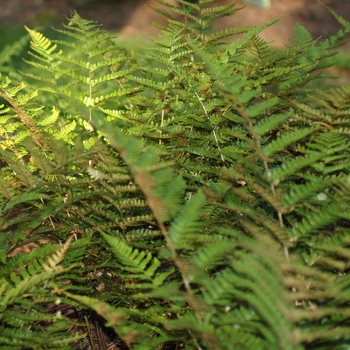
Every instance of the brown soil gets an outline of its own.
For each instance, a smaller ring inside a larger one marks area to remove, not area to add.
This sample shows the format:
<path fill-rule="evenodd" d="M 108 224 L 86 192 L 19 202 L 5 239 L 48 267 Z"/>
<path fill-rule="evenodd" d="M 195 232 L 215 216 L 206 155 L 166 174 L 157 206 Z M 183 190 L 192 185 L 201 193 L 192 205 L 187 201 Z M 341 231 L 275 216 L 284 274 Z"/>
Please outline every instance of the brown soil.
<path fill-rule="evenodd" d="M 153 21 L 159 22 L 163 19 L 148 6 L 159 6 L 156 0 L 25 0 L 0 0 L 1 5 L 0 20 L 2 24 L 25 24 L 30 25 L 59 23 L 65 21 L 65 17 L 74 9 L 84 18 L 97 20 L 107 29 L 119 32 L 121 36 L 125 37 L 145 35 L 150 36 L 158 31 L 149 23 Z M 341 27 L 327 9 L 316 0 L 272 0 L 272 5 L 270 9 L 261 9 L 248 5 L 245 10 L 237 12 L 234 16 L 226 18 L 219 23 L 219 27 L 261 24 L 276 18 L 283 17 L 279 22 L 264 31 L 262 36 L 269 41 L 273 41 L 277 45 L 288 43 L 288 39 L 293 35 L 294 27 L 297 22 L 306 27 L 315 38 L 329 36 L 336 33 Z M 350 0 L 322 0 L 326 5 L 330 7 L 345 19 L 350 21 Z M 217 2 L 221 4 L 233 3 L 233 0 L 221 0 Z M 244 6 L 244 2 L 237 0 L 237 6 Z M 177 0 L 167 0 L 175 4 Z"/>

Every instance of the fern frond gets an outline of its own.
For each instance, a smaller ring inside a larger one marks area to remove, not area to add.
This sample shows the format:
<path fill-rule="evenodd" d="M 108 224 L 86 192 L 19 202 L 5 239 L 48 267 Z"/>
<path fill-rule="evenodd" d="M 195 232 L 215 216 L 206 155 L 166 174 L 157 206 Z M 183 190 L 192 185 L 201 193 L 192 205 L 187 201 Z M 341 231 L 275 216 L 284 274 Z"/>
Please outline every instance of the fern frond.
<path fill-rule="evenodd" d="M 28 35 L 25 35 L 10 45 L 6 45 L 2 50 L 0 53 L 0 70 L 2 71 L 7 70 L 5 66 L 9 65 L 15 56 L 20 56 L 23 52 L 24 48 L 27 46 L 29 39 Z"/>
<path fill-rule="evenodd" d="M 317 233 L 323 228 L 335 221 L 337 204 L 333 205 L 325 205 L 317 210 L 317 212 L 311 212 L 300 222 L 294 223 L 293 227 L 289 230 L 291 236 L 300 237 L 308 237 L 312 234 Z"/>
<path fill-rule="evenodd" d="M 46 61 L 46 59 L 50 61 L 52 53 L 57 49 L 57 45 L 54 44 L 47 38 L 42 34 L 25 26 L 25 28 L 28 32 L 31 38 L 32 39 L 31 44 L 32 49 L 41 55 Z"/>
<path fill-rule="evenodd" d="M 265 156 L 270 156 L 285 149 L 286 147 L 287 146 L 293 143 L 298 141 L 303 138 L 312 133 L 317 129 L 314 128 L 307 128 L 303 129 L 299 129 L 296 131 L 292 131 L 284 134 L 264 147 L 262 149 L 263 154 L 267 155 Z"/>
<path fill-rule="evenodd" d="M 269 117 L 267 117 L 261 120 L 254 125 L 254 131 L 257 135 L 262 136 L 267 134 L 272 130 L 276 128 L 292 116 L 292 112 L 288 112 L 290 113 L 278 114 L 273 114 L 273 116 Z"/>
<path fill-rule="evenodd" d="M 191 238 L 190 236 L 200 232 L 201 228 L 199 221 L 200 219 L 199 215 L 201 207 L 204 205 L 204 194 L 200 192 L 192 197 L 188 204 L 186 206 L 175 218 L 169 230 L 169 236 L 172 242 L 176 248 L 180 249 L 186 247 L 190 248 L 187 245 Z"/>
<path fill-rule="evenodd" d="M 322 158 L 322 154 L 318 153 L 315 153 L 305 158 L 300 157 L 286 161 L 280 166 L 275 167 L 270 170 L 267 175 L 270 182 L 276 184 L 280 183 L 283 180 L 292 175 L 296 173 L 305 167 L 311 166 L 315 163 Z"/>
<path fill-rule="evenodd" d="M 129 348 L 150 349 L 169 347 L 195 349 L 312 349 L 339 348 L 349 343 L 348 277 L 350 250 L 349 232 L 350 174 L 349 151 L 349 87 L 315 89 L 312 80 L 324 77 L 318 70 L 330 64 L 334 49 L 349 32 L 348 26 L 327 41 L 314 41 L 304 28 L 297 26 L 295 39 L 286 50 L 277 50 L 259 36 L 261 31 L 274 23 L 216 31 L 211 27 L 215 20 L 231 14 L 239 15 L 236 5 L 214 6 L 214 0 L 179 1 L 181 7 L 159 0 L 164 7 L 158 11 L 168 18 L 168 26 L 161 26 L 162 32 L 151 47 L 137 56 L 118 46 L 113 37 L 93 21 L 84 20 L 74 11 L 69 18 L 69 24 L 58 30 L 59 40 L 52 41 L 33 29 L 27 29 L 32 39 L 29 66 L 24 69 L 23 83 L 13 84 L 8 78 L 0 79 L 0 95 L 4 100 L 0 110 L 0 324 L 0 347 L 37 349 L 76 346 L 76 336 L 68 331 L 84 311 L 93 310 L 108 323 Z M 232 44 L 223 43 L 221 39 L 235 34 L 244 34 Z M 63 313 L 81 309 L 74 318 Z"/>
<path fill-rule="evenodd" d="M 152 285 L 156 287 L 162 284 L 165 278 L 169 276 L 169 272 L 164 272 L 155 276 L 156 271 L 157 271 L 161 264 L 161 263 L 157 258 L 153 257 L 151 253 L 146 254 L 146 253 L 137 249 L 133 249 L 125 243 L 113 237 L 102 235 L 111 246 L 114 253 L 118 260 L 122 263 L 123 269 L 132 274 L 134 279 L 138 279 L 143 283 L 138 284 L 134 284 L 130 287 L 135 288 L 148 288 Z"/>
<path fill-rule="evenodd" d="M 307 29 L 298 23 L 295 26 L 295 35 L 293 39 L 292 37 L 292 41 L 295 46 L 305 46 L 310 45 L 315 42 L 312 37 L 312 36 L 307 30 Z"/>

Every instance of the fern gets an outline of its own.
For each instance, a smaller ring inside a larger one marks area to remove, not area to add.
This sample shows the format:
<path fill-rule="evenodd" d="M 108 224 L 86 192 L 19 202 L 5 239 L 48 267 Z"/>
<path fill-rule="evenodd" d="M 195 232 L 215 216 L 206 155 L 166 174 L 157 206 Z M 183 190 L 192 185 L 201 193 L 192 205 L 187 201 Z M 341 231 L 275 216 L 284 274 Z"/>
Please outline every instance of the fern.
<path fill-rule="evenodd" d="M 315 89 L 313 80 L 322 78 L 318 71 L 331 64 L 329 59 L 349 31 L 349 23 L 338 18 L 345 28 L 326 41 L 314 40 L 304 27 L 297 25 L 295 36 L 285 50 L 277 50 L 259 36 L 260 32 L 274 23 L 216 31 L 213 26 L 215 20 L 241 11 L 234 5 L 216 6 L 212 0 L 180 1 L 180 8 L 161 0 L 162 9 L 155 10 L 169 19 L 152 46 L 137 55 L 119 47 L 112 36 L 93 21 L 83 19 L 74 11 L 59 33 L 59 40 L 51 40 L 35 30 L 27 28 L 31 41 L 31 52 L 20 83 L 16 74 L 1 79 L 0 138 L 0 319 L 0 347 L 9 349 L 74 348 L 83 347 L 79 340 L 89 334 L 90 347 L 95 347 L 92 331 L 102 332 L 102 325 L 97 322 L 99 314 L 127 349 L 175 348 L 202 349 L 346 349 L 349 343 L 348 270 L 349 248 L 349 93 L 348 86 Z M 230 44 L 221 40 L 237 34 L 244 34 Z"/>
<path fill-rule="evenodd" d="M 81 335 L 72 334 L 67 337 L 67 329 L 74 323 L 68 318 L 59 313 L 53 314 L 47 308 L 48 304 L 54 302 L 58 305 L 62 300 L 49 294 L 55 289 L 55 279 L 59 283 L 59 279 L 66 278 L 68 270 L 74 268 L 72 263 L 74 260 L 70 259 L 66 262 L 68 267 L 61 266 L 71 242 L 70 238 L 61 248 L 47 246 L 43 249 L 38 249 L 28 256 L 16 255 L 15 260 L 7 263 L 7 269 L 1 268 L 1 289 L 0 304 L 2 321 L 0 343 L 3 348 L 13 348 L 18 349 L 25 348 L 37 349 L 43 346 L 64 348 L 69 344 L 80 339 Z M 75 255 L 75 259 L 84 252 L 73 248 L 70 253 Z M 21 332 L 21 328 L 28 328 L 27 332 Z M 19 312 L 21 308 L 28 310 L 24 313 Z M 26 269 L 22 266 L 26 261 Z"/>
<path fill-rule="evenodd" d="M 28 35 L 24 35 L 15 42 L 11 44 L 6 45 L 2 50 L 0 54 L 0 71 L 4 73 L 15 73 L 14 70 L 15 66 L 13 63 L 14 58 L 17 57 L 21 57 L 23 53 L 24 50 L 28 44 L 29 39 Z"/>
<path fill-rule="evenodd" d="M 120 105 L 117 100 L 131 93 L 135 90 L 135 87 L 123 87 L 122 82 L 126 75 L 131 74 L 127 62 L 130 58 L 125 54 L 125 50 L 118 47 L 108 33 L 100 29 L 98 24 L 92 21 L 83 20 L 77 13 L 72 13 L 71 22 L 62 29 L 56 31 L 74 41 L 60 40 L 52 42 L 40 33 L 27 28 L 32 40 L 31 44 L 33 60 L 27 62 L 35 68 L 41 71 L 48 71 L 47 75 L 26 74 L 31 78 L 39 81 L 41 88 L 48 93 L 42 94 L 42 98 L 51 102 L 57 100 L 59 110 L 64 109 L 66 115 L 73 114 L 68 117 L 72 122 L 73 115 L 87 107 L 87 115 L 83 114 L 79 119 L 88 123 L 94 118 L 99 118 L 100 114 L 98 107 L 105 106 L 112 98 L 114 106 Z M 79 52 L 79 57 L 75 58 L 65 52 L 65 48 Z M 111 82 L 118 80 L 121 84 L 118 89 L 112 88 Z M 74 129 L 75 135 L 79 133 L 80 128 Z"/>

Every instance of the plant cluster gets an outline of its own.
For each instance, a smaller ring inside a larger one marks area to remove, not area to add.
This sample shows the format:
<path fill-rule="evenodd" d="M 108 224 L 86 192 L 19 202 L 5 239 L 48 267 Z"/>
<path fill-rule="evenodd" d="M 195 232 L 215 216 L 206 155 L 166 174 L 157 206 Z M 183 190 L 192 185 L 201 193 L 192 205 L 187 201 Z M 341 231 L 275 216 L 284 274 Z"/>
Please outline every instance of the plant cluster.
<path fill-rule="evenodd" d="M 275 22 L 258 26 L 230 28 L 216 31 L 213 22 L 240 11 L 235 5 L 216 6 L 214 0 L 180 1 L 181 7 L 159 0 L 163 7 L 154 9 L 168 18 L 168 24 L 150 47 L 137 54 L 118 45 L 114 38 L 93 21 L 82 19 L 75 11 L 58 32 L 61 39 L 51 40 L 36 30 L 27 28 L 31 42 L 27 65 L 19 72 L 10 67 L 11 59 L 28 40 L 24 39 L 2 52 L 0 91 L 2 101 L 0 115 L 0 348 L 5 349 L 84 348 L 82 339 L 87 338 L 91 348 L 108 349 L 101 336 L 95 345 L 89 326 L 100 316 L 127 349 L 348 349 L 350 342 L 350 220 L 350 86 L 316 88 L 315 82 L 327 77 L 322 71 L 350 31 L 350 23 L 333 14 L 345 28 L 327 40 L 314 40 L 300 24 L 285 50 L 278 50 L 261 38 L 258 33 Z"/>

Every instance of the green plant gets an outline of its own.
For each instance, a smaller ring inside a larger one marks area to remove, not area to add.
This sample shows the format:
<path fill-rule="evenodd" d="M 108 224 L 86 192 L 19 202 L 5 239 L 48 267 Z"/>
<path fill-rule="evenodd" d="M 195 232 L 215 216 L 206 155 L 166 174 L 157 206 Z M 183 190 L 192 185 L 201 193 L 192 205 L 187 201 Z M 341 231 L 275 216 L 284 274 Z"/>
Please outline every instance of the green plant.
<path fill-rule="evenodd" d="M 345 29 L 324 42 L 314 41 L 304 27 L 298 26 L 290 47 L 283 51 L 275 49 L 259 37 L 260 31 L 274 23 L 216 31 L 211 24 L 217 19 L 238 12 L 236 5 L 212 6 L 210 0 L 200 0 L 198 4 L 181 0 L 182 9 L 160 0 L 169 11 L 155 9 L 170 20 L 152 46 L 137 55 L 119 47 L 111 36 L 92 21 L 84 20 L 75 12 L 60 32 L 63 39 L 52 41 L 35 30 L 27 29 L 31 38 L 31 57 L 19 83 L 18 75 L 2 78 L 0 92 L 3 103 L 0 120 L 1 145 L 0 192 L 1 199 L 0 344 L 6 349 L 77 348 L 83 346 L 77 341 L 86 334 L 75 334 L 74 317 L 62 310 L 90 310 L 99 314 L 123 341 L 123 347 L 131 349 L 182 348 L 193 349 L 347 349 L 349 345 L 349 276 L 350 238 L 349 86 L 315 89 L 313 82 L 326 76 L 319 72 L 329 65 L 335 49 L 349 33 L 350 24 L 335 15 Z M 37 248 L 29 254 L 18 253 L 22 248 L 35 243 Z M 245 34 L 239 40 L 228 41 L 235 34 Z"/>

